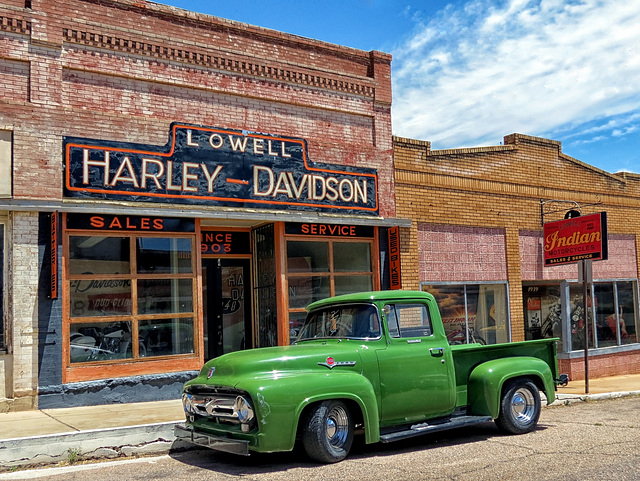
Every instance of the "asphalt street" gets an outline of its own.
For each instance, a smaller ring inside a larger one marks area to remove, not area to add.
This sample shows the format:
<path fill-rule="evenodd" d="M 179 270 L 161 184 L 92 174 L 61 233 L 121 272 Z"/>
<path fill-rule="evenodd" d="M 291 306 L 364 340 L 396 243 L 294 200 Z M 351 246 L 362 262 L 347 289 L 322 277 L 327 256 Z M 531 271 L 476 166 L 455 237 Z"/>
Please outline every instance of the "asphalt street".
<path fill-rule="evenodd" d="M 544 408 L 538 428 L 534 433 L 518 436 L 501 435 L 493 423 L 409 440 L 400 443 L 371 445 L 357 444 L 346 461 L 331 465 L 319 465 L 311 462 L 300 452 L 240 457 L 209 451 L 193 450 L 164 456 L 21 471 L 0 474 L 0 481 L 12 479 L 91 480 L 99 481 L 126 480 L 185 480 L 202 479 L 224 481 L 238 479 L 245 481 L 298 480 L 312 481 L 347 480 L 433 480 L 484 481 L 507 480 L 530 481 L 636 480 L 640 478 L 640 397 L 627 397 Z"/>

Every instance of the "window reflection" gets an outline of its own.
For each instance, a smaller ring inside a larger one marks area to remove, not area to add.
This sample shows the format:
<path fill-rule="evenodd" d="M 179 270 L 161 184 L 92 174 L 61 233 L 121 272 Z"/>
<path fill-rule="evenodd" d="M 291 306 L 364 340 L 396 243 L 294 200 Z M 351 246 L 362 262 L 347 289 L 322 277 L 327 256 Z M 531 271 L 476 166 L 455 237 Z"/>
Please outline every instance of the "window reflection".
<path fill-rule="evenodd" d="M 159 319 L 140 321 L 139 326 L 139 335 L 140 355 L 148 357 L 194 353 L 194 343 L 193 318 L 178 318 L 176 319 Z"/>
<path fill-rule="evenodd" d="M 192 273 L 192 264 L 191 239 L 187 238 L 166 238 L 146 237 L 137 239 L 136 247 L 137 269 L 137 273 L 166 273 L 171 274 L 188 273 Z"/>
<path fill-rule="evenodd" d="M 69 239 L 69 273 L 74 274 L 128 274 L 130 271 L 130 259 L 129 238 L 123 237 L 88 236 L 71 236 Z"/>
<path fill-rule="evenodd" d="M 160 314 L 189 312 L 193 311 L 193 302 L 192 279 L 142 279 L 138 281 L 138 312 L 141 314 Z"/>

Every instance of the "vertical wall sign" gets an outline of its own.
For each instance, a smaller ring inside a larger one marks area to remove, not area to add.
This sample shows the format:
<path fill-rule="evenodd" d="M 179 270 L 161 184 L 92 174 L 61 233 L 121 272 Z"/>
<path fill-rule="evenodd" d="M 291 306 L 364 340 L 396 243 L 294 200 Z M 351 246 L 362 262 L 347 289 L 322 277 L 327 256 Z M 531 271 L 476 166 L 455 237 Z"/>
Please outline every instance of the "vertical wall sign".
<path fill-rule="evenodd" d="M 546 223 L 544 225 L 544 266 L 573 263 L 583 260 L 606 260 L 608 256 L 607 225 L 606 212 L 603 212 Z"/>
<path fill-rule="evenodd" d="M 396 226 L 388 229 L 389 253 L 389 269 L 390 289 L 395 290 L 402 289 L 401 278 L 400 253 L 399 228 L 400 227 Z"/>
<path fill-rule="evenodd" d="M 274 209 L 293 209 L 375 215 L 378 213 L 377 171 L 373 169 L 315 163 L 309 160 L 304 139 L 177 123 L 171 124 L 168 144 L 162 147 L 147 145 L 68 137 L 63 137 L 64 161 L 64 193 L 66 197 L 149 201 Z"/>
<path fill-rule="evenodd" d="M 50 299 L 58 299 L 58 221 L 58 211 L 51 213 L 51 228 L 50 251 Z"/>

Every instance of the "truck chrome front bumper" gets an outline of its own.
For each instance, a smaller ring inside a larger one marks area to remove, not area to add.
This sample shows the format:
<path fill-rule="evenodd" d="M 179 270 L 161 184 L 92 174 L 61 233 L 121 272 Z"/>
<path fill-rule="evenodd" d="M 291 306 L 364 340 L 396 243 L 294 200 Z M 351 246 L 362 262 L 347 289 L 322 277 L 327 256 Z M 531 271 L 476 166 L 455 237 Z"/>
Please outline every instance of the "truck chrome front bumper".
<path fill-rule="evenodd" d="M 215 450 L 246 456 L 250 454 L 248 449 L 249 441 L 231 439 L 212 435 L 195 430 L 191 427 L 185 424 L 176 424 L 174 430 L 176 438 L 196 445 L 206 447 Z"/>

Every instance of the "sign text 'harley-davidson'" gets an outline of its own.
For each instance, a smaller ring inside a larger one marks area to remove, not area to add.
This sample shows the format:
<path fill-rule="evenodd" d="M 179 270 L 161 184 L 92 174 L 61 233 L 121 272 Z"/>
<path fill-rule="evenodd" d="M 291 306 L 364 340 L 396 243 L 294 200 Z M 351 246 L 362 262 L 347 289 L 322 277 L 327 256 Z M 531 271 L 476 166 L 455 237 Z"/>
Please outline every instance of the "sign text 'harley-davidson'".
<path fill-rule="evenodd" d="M 65 175 L 65 196 L 129 200 L 133 197 L 146 201 L 233 206 L 248 206 L 254 208 L 294 208 L 332 212 L 350 211 L 354 213 L 377 214 L 377 171 L 370 169 L 313 163 L 308 159 L 306 141 L 302 139 L 175 123 L 171 126 L 169 143 L 163 147 L 68 137 L 64 137 Z"/>

